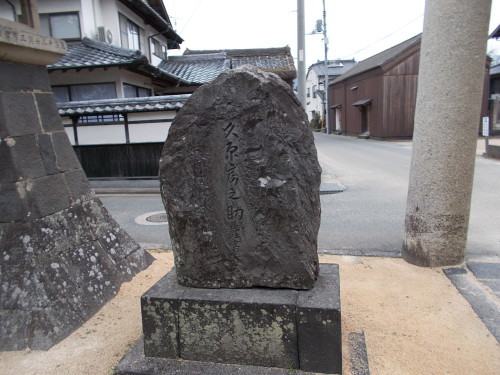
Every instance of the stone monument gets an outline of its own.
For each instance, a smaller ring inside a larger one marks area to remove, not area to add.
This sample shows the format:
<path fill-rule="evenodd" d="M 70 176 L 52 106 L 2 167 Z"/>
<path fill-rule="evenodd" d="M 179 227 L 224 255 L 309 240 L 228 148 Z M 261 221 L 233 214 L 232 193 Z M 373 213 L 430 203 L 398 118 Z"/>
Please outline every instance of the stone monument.
<path fill-rule="evenodd" d="M 181 285 L 194 287 L 217 288 L 266 287 L 277 288 L 312 289 L 318 274 L 317 237 L 320 221 L 319 187 L 321 180 L 321 172 L 307 118 L 294 93 L 278 76 L 247 66 L 242 68 L 226 71 L 210 84 L 201 87 L 179 112 L 171 127 L 160 161 L 160 178 L 162 195 L 168 215 L 178 280 Z"/>
<path fill-rule="evenodd" d="M 178 114 L 171 127 L 160 162 L 161 191 L 167 209 L 176 267 L 143 295 L 141 300 L 144 338 L 122 360 L 115 370 L 115 374 L 162 373 L 176 366 L 171 361 L 182 359 L 182 366 L 186 366 L 186 360 L 210 362 L 202 373 L 220 373 L 217 363 L 275 367 L 338 374 L 342 372 L 339 276 L 337 265 L 318 264 L 317 237 L 320 220 L 319 184 L 321 172 L 306 115 L 291 89 L 278 76 L 247 66 L 223 73 L 214 81 L 197 90 Z M 267 374 L 282 373 L 274 370 L 266 369 Z"/>
<path fill-rule="evenodd" d="M 138 272 L 146 268 L 151 259 L 128 234 L 122 230 L 95 196 L 66 135 L 53 98 L 45 65 L 54 62 L 64 54 L 67 45 L 62 41 L 40 35 L 27 26 L 0 19 L 0 258 L 0 350 L 48 349 L 79 327 L 117 293 L 122 282 L 129 280 Z"/>

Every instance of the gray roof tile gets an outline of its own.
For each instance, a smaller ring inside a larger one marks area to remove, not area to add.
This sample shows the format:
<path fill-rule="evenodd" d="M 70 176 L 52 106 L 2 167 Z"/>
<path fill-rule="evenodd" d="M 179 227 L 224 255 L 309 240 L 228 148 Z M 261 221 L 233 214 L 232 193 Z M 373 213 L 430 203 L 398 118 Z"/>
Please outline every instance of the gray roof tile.
<path fill-rule="evenodd" d="M 88 38 L 83 38 L 82 42 L 72 43 L 68 44 L 67 50 L 67 54 L 54 63 L 48 66 L 49 70 L 69 68 L 78 68 L 102 66 L 107 66 L 126 65 L 138 62 L 143 62 L 146 57 L 138 50 L 127 49 L 119 47 L 106 43 L 99 42 Z"/>
<path fill-rule="evenodd" d="M 47 66 L 48 70 L 60 70 L 120 66 L 153 78 L 157 80 L 161 80 L 175 84 L 186 85 L 192 84 L 176 75 L 160 69 L 150 64 L 146 56 L 141 53 L 141 51 L 122 48 L 107 43 L 96 41 L 88 38 L 84 38 L 79 42 L 68 44 L 68 49 L 67 54 L 53 64 Z"/>
<path fill-rule="evenodd" d="M 92 115 L 118 113 L 141 112 L 161 111 L 174 110 L 179 110 L 189 98 L 190 94 L 174 95 L 149 97 L 131 98 L 111 99 L 57 103 L 60 116 L 85 115 Z"/>
<path fill-rule="evenodd" d="M 277 48 L 242 49 L 203 50 L 191 50 L 187 49 L 184 53 L 184 55 L 198 55 L 220 53 L 225 53 L 231 61 L 231 68 L 235 68 L 247 64 L 255 66 L 262 70 L 275 73 L 284 79 L 292 79 L 296 78 L 296 71 L 293 58 L 290 51 L 290 47 Z"/>
<path fill-rule="evenodd" d="M 162 62 L 158 67 L 166 72 L 179 77 L 194 84 L 203 84 L 212 81 L 222 72 L 230 68 L 230 61 L 225 53 L 214 53 L 212 54 L 178 56 L 173 56 Z"/>
<path fill-rule="evenodd" d="M 328 60 L 328 72 L 330 77 L 336 77 L 341 75 L 345 73 L 353 67 L 357 62 L 353 59 L 351 60 Z M 319 78 L 325 75 L 324 61 L 318 61 L 317 63 L 313 64 L 309 67 L 308 74 L 312 69 L 316 73 Z"/>

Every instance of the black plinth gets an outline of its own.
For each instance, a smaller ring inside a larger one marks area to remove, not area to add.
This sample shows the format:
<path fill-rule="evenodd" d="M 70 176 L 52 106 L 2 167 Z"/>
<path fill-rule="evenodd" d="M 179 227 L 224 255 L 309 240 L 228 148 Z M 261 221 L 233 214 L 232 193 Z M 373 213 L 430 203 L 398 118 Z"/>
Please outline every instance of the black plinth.
<path fill-rule="evenodd" d="M 338 264 L 321 264 L 319 277 L 313 289 L 308 291 L 258 288 L 246 289 L 204 289 L 183 287 L 177 283 L 175 273 L 171 271 L 141 297 L 144 340 L 144 360 L 158 358 L 284 368 L 316 372 L 342 374 L 340 289 Z M 119 373 L 128 373 L 121 368 Z"/>

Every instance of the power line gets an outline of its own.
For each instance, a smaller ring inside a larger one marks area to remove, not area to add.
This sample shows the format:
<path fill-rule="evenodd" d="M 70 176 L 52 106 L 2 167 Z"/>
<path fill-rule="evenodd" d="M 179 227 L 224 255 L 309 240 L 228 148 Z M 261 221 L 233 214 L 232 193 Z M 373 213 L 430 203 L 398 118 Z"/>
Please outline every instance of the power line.
<path fill-rule="evenodd" d="M 359 50 L 353 53 L 346 54 L 345 56 L 340 58 L 341 59 L 345 59 L 365 50 L 382 41 L 387 38 L 397 33 L 422 17 L 423 17 L 424 14 L 422 14 L 417 17 L 411 21 L 392 32 L 367 46 L 366 46 Z"/>
<path fill-rule="evenodd" d="M 184 26 L 180 34 L 182 34 L 188 25 L 192 18 L 195 14 L 198 8 L 202 1 L 203 0 L 199 0 L 197 4 L 191 14 L 188 19 L 184 25 Z"/>

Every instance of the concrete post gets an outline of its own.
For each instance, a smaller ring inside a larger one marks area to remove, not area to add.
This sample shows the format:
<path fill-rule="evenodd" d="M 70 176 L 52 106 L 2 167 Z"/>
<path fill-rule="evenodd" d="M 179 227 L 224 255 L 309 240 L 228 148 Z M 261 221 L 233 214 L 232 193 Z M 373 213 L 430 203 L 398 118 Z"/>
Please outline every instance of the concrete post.
<path fill-rule="evenodd" d="M 305 24 L 304 19 L 305 17 L 304 0 L 297 0 L 297 34 L 298 52 L 297 67 L 298 98 L 305 111 L 306 109 L 306 92 L 305 53 Z"/>
<path fill-rule="evenodd" d="M 421 48 L 413 149 L 405 224 L 405 240 L 402 253 L 404 260 L 415 265 L 433 267 L 457 264 L 463 262 L 466 245 L 474 169 L 476 145 L 480 116 L 491 0 L 427 0 Z"/>

